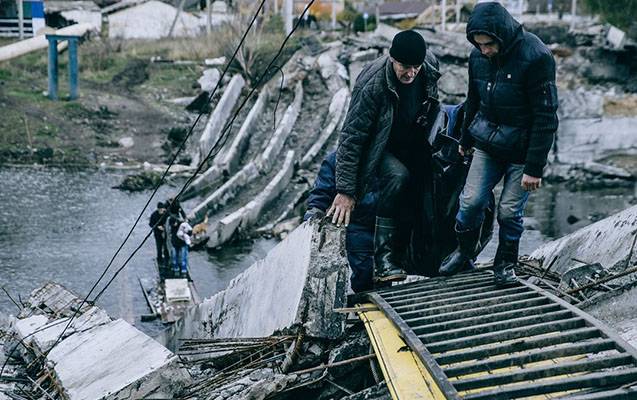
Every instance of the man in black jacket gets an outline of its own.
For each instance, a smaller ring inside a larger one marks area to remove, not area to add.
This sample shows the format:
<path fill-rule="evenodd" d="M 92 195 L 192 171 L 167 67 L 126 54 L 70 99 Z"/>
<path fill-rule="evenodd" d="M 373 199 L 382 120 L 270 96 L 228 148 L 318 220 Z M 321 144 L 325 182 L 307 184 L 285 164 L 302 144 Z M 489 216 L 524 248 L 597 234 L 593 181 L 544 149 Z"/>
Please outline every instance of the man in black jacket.
<path fill-rule="evenodd" d="M 456 230 L 459 246 L 440 268 L 440 274 L 454 274 L 474 252 L 479 235 L 479 229 L 489 195 L 500 180 L 504 180 L 503 190 L 498 204 L 499 240 L 494 263 L 495 282 L 504 285 L 515 283 L 517 279 L 514 271 L 518 258 L 519 241 L 523 230 L 522 217 L 529 193 L 540 187 L 543 169 L 558 126 L 557 110 L 558 104 L 555 80 L 555 62 L 549 49 L 534 35 L 526 31 L 499 3 L 489 2 L 476 5 L 467 25 L 467 38 L 475 47 L 469 58 L 469 84 L 460 150 L 461 155 L 473 153 L 473 159 L 460 202 L 460 209 L 456 218 Z"/>
<path fill-rule="evenodd" d="M 355 203 L 361 199 L 374 177 L 379 178 L 381 190 L 376 211 L 374 242 L 374 280 L 380 283 L 405 279 L 406 275 L 393 256 L 396 240 L 398 214 L 405 211 L 414 192 L 428 190 L 420 184 L 426 181 L 430 172 L 427 165 L 431 157 L 423 129 L 417 123 L 418 117 L 429 104 L 437 103 L 437 81 L 440 75 L 436 58 L 427 52 L 425 41 L 419 33 L 409 30 L 398 33 L 393 40 L 389 56 L 382 57 L 367 65 L 360 74 L 353 89 L 352 99 L 339 141 L 336 159 L 336 196 L 327 214 L 338 225 L 348 225 Z"/>
<path fill-rule="evenodd" d="M 149 225 L 153 230 L 157 253 L 157 261 L 160 266 L 163 266 L 168 263 L 169 255 L 167 246 L 166 223 L 167 218 L 166 207 L 164 203 L 160 202 L 157 205 L 157 209 L 151 214 L 150 218 Z"/>

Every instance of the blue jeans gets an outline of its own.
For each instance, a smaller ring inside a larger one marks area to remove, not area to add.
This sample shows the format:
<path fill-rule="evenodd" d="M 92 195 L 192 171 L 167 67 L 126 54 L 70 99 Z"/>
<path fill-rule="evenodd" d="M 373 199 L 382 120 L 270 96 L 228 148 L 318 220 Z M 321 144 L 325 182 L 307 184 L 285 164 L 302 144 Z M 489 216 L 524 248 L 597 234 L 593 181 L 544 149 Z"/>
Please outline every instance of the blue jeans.
<path fill-rule="evenodd" d="M 188 270 L 188 245 L 183 246 L 175 247 L 172 253 L 172 261 L 173 271 L 178 272 L 181 267 L 181 273 L 186 273 Z"/>
<path fill-rule="evenodd" d="M 523 219 L 524 209 L 528 199 L 529 193 L 521 187 L 521 181 L 523 176 L 524 164 L 513 164 L 496 160 L 480 149 L 476 149 L 473 156 L 473 160 L 460 199 L 460 208 L 456 217 L 457 229 L 461 231 L 478 229 L 483 222 L 485 209 L 488 204 L 493 190 L 500 180 L 504 179 L 503 190 L 498 203 L 497 218 L 500 227 L 499 232 L 499 241 L 518 241 L 523 231 Z"/>

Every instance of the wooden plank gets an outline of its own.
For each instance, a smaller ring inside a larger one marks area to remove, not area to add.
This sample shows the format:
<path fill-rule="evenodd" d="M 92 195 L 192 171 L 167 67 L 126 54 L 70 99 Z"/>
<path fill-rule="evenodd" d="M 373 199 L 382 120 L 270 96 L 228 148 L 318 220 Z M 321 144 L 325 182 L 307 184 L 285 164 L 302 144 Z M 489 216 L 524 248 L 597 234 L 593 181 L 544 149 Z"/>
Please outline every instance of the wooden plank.
<path fill-rule="evenodd" d="M 405 343 L 401 337 L 401 334 L 387 317 L 379 309 L 373 310 L 374 304 L 361 304 L 358 314 L 364 324 L 386 380 L 387 386 L 393 399 L 398 400 L 413 399 L 442 400 L 446 398 L 415 353 L 409 350 L 405 351 Z"/>

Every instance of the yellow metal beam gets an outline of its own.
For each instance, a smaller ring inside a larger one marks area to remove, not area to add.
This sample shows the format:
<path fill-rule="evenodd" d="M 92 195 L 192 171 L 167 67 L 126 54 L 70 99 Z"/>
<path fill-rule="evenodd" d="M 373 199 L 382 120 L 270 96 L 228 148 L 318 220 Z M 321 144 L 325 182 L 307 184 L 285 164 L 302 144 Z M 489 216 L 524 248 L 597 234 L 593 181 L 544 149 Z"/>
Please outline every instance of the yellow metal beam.
<path fill-rule="evenodd" d="M 416 354 L 408 347 L 391 321 L 380 311 L 376 309 L 372 303 L 357 305 L 359 319 L 363 321 L 381 368 L 391 395 L 394 400 L 417 400 L 421 399 L 434 400 L 442 400 L 446 398 Z"/>

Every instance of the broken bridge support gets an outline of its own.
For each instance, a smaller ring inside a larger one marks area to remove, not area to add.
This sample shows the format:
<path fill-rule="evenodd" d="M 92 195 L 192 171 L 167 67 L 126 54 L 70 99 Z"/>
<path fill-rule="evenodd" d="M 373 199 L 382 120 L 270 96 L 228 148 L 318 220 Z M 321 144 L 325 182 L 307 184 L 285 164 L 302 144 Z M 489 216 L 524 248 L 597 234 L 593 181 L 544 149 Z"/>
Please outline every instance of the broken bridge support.
<path fill-rule="evenodd" d="M 164 338 L 170 347 L 174 347 L 180 338 L 247 337 L 259 337 L 272 335 L 275 331 L 296 326 L 302 328 L 308 336 L 324 338 L 337 338 L 343 333 L 344 316 L 332 311 L 345 305 L 347 284 L 349 273 L 345 252 L 343 231 L 331 225 L 322 225 L 317 222 L 306 222 L 297 228 L 262 259 L 231 281 L 227 288 L 189 311 Z"/>

